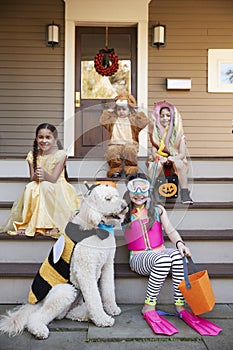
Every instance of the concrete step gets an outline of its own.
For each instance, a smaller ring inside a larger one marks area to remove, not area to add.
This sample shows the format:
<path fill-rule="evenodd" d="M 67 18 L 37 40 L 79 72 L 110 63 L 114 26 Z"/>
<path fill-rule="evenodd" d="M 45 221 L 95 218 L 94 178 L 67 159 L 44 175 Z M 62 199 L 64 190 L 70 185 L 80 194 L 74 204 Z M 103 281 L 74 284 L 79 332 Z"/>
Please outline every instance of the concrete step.
<path fill-rule="evenodd" d="M 233 159 L 232 157 L 222 158 L 214 158 L 204 157 L 200 158 L 198 157 L 194 157 L 196 158 L 191 158 L 189 161 L 189 174 L 194 178 L 212 177 L 212 178 L 216 177 L 216 178 L 220 177 L 224 178 L 225 177 L 232 177 L 233 173 Z"/>
<path fill-rule="evenodd" d="M 26 303 L 28 294 L 33 278 L 37 272 L 40 264 L 36 263 L 0 263 L 0 270 L 1 285 L 0 294 L 0 303 Z M 128 264 L 115 264 L 116 294 L 118 303 L 141 303 L 145 296 L 145 290 L 148 278 L 146 277 L 140 277 L 135 273 L 131 271 Z M 232 287 L 233 271 L 233 264 L 211 263 L 213 264 L 197 264 L 198 270 L 207 270 L 209 274 L 217 303 L 233 303 Z M 160 302 L 163 303 L 170 303 L 172 299 L 172 282 L 170 276 L 165 282 L 161 293 Z M 134 291 L 132 296 L 132 290 Z"/>
<path fill-rule="evenodd" d="M 123 303 L 128 303 L 132 298 L 132 290 L 134 303 L 141 303 L 145 296 L 145 292 L 147 285 L 148 277 L 140 277 L 131 271 L 127 271 L 129 268 L 124 265 L 118 265 L 116 269 L 116 293 L 119 300 Z M 233 281 L 233 263 L 221 264 L 210 263 L 206 264 L 197 264 L 199 271 L 207 269 L 211 282 L 214 294 L 217 302 L 222 303 L 227 302 L 232 303 L 233 301 L 232 287 Z M 172 302 L 172 293 L 173 289 L 172 282 L 171 278 L 167 278 L 162 288 L 159 299 L 159 302 L 164 303 L 168 303 Z M 131 274 L 131 277 L 128 275 Z"/>
<path fill-rule="evenodd" d="M 173 226 L 179 230 L 208 229 L 212 229 L 214 230 L 219 228 L 224 229 L 229 229 L 233 228 L 233 218 L 232 214 L 233 206 L 233 202 L 201 202 L 197 203 L 195 201 L 193 205 L 185 206 L 179 203 L 167 203 L 165 206 L 168 212 L 168 215 Z"/>
<path fill-rule="evenodd" d="M 226 202 L 233 201 L 233 178 L 205 178 L 189 179 L 189 187 L 191 194 L 192 199 L 196 202 L 212 202 Z M 0 185 L 1 201 L 14 201 L 20 196 L 29 180 L 28 178 L 10 178 L 0 177 Z M 80 192 L 84 194 L 86 191 L 86 186 L 84 185 L 84 179 L 70 178 L 69 182 L 74 186 L 78 193 Z M 117 185 L 119 192 L 123 195 L 126 190 L 125 182 L 122 180 L 117 181 Z M 88 178 L 85 181 L 92 183 L 94 179 Z"/>
<path fill-rule="evenodd" d="M 183 230 L 179 231 L 186 244 L 191 250 L 194 260 L 199 263 L 233 263 L 233 257 L 232 253 L 233 249 L 233 229 L 231 230 L 195 230 L 191 231 L 187 230 Z M 22 263 L 40 263 L 44 261 L 55 241 L 55 240 L 49 237 L 40 236 L 32 237 L 34 238 L 23 236 L 11 236 L 3 232 L 0 236 L 0 262 L 9 263 L 17 262 Z M 128 263 L 129 254 L 122 231 L 118 230 L 116 234 L 116 246 L 117 246 L 115 259 L 116 263 Z M 166 247 L 173 247 L 173 245 L 165 235 Z"/>
<path fill-rule="evenodd" d="M 233 228 L 233 218 L 232 214 L 233 208 L 233 201 L 231 202 L 196 202 L 192 205 L 184 205 L 178 202 L 172 203 L 164 203 L 166 209 L 167 209 L 170 220 L 174 227 L 179 230 L 184 229 L 214 229 L 214 230 L 219 228 L 224 229 L 229 229 Z M 10 209 L 13 203 L 14 202 L 0 202 L 0 223 L 4 223 L 10 213 Z"/>
<path fill-rule="evenodd" d="M 195 157 L 191 158 L 188 158 L 189 172 L 189 178 L 206 177 L 232 177 L 233 173 L 233 157 L 214 158 L 210 157 Z M 67 169 L 70 177 L 87 178 L 105 177 L 108 166 L 104 158 L 85 158 L 81 159 L 70 157 L 67 161 Z M 0 173 L 2 177 L 29 177 L 28 165 L 24 158 L 0 158 Z M 139 157 L 138 160 L 139 171 L 146 171 L 147 169 L 145 165 L 146 157 Z"/>

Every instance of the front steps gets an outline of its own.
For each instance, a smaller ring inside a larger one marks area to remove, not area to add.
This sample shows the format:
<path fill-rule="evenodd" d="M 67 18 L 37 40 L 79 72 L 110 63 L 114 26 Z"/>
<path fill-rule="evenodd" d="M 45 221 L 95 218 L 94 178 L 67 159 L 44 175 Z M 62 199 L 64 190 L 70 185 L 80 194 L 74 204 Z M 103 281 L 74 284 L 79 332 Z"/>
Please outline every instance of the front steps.
<path fill-rule="evenodd" d="M 198 159 L 190 161 L 189 186 L 192 198 L 196 202 L 191 206 L 181 205 L 178 200 L 175 204 L 166 204 L 169 216 L 174 226 L 178 229 L 186 243 L 191 249 L 194 261 L 198 264 L 200 269 L 208 269 L 215 295 L 218 303 L 233 303 L 232 285 L 233 277 L 233 258 L 232 254 L 233 240 L 233 166 L 232 158 L 218 161 L 213 159 L 203 160 Z M 17 236 L 13 237 L 6 234 L 0 234 L 0 276 L 1 280 L 0 297 L 0 303 L 21 303 L 26 301 L 32 279 L 36 272 L 39 265 L 47 255 L 55 240 L 45 237 L 30 238 Z M 128 251 L 125 245 L 122 232 L 118 230 L 116 234 L 117 248 L 115 264 L 117 302 L 122 303 L 141 303 L 144 297 L 147 278 L 140 278 L 128 269 Z M 0 226 L 8 215 L 13 202 L 22 192 L 28 180 L 28 170 L 24 160 L 0 160 Z M 68 170 L 70 181 L 78 190 L 85 194 L 86 188 L 82 181 L 87 180 L 91 182 L 96 178 L 104 177 L 106 173 L 106 165 L 103 160 L 79 161 L 73 159 L 68 161 Z M 172 288 L 171 281 L 169 277 L 165 283 L 159 302 L 164 303 L 172 303 Z M 122 195 L 125 190 L 125 185 L 123 180 L 116 183 L 119 190 Z M 146 171 L 143 159 L 139 163 L 140 170 Z"/>
<path fill-rule="evenodd" d="M 22 303 L 26 302 L 31 283 L 41 263 L 47 255 L 54 243 L 54 239 L 40 236 L 33 238 L 15 236 L 15 237 L 5 234 L 1 234 L 0 257 L 1 255 L 0 272 L 1 281 L 0 298 L 0 303 Z M 191 248 L 193 254 L 193 258 L 200 270 L 207 269 L 209 273 L 216 298 L 218 303 L 232 303 L 232 290 L 233 268 L 232 256 L 233 240 L 233 230 L 217 230 L 213 232 L 210 230 L 199 230 L 194 231 L 190 230 L 180 232 L 187 245 Z M 147 278 L 138 276 L 129 269 L 128 260 L 128 251 L 122 233 L 118 231 L 116 236 L 117 248 L 115 262 L 116 290 L 117 301 L 120 303 L 141 303 L 144 297 Z M 172 287 L 171 280 L 169 277 L 165 282 L 160 299 L 160 303 L 172 303 Z M 166 245 L 171 247 L 171 245 L 166 239 Z M 132 290 L 134 291 L 132 296 Z"/>

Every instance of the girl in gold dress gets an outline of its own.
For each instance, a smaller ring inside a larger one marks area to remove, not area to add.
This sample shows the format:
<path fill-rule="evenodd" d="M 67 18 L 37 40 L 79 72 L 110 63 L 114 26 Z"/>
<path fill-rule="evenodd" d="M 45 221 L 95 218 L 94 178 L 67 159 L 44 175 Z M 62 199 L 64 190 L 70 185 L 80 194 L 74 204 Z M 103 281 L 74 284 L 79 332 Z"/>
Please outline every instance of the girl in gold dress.
<path fill-rule="evenodd" d="M 80 197 L 76 192 L 73 186 L 66 181 L 65 174 L 65 166 L 67 157 L 58 138 L 57 129 L 52 124 L 44 123 L 37 127 L 33 150 L 28 153 L 26 160 L 28 161 L 30 174 L 30 181 L 26 186 L 24 191 L 20 198 L 14 204 L 11 211 L 10 217 L 5 227 L 9 234 L 14 235 L 19 235 L 34 236 L 37 234 L 48 235 L 57 238 L 63 233 L 68 221 L 79 207 L 80 201 Z"/>

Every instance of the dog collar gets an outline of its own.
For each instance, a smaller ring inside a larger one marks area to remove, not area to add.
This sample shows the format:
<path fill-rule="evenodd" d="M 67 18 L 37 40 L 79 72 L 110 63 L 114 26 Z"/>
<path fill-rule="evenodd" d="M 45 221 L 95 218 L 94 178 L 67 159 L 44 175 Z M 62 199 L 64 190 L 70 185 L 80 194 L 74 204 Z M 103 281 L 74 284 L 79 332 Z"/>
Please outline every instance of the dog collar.
<path fill-rule="evenodd" d="M 109 233 L 114 235 L 114 227 L 115 226 L 111 225 L 102 224 L 101 223 L 97 226 L 100 228 L 105 230 L 109 232 Z"/>
<path fill-rule="evenodd" d="M 104 229 L 99 228 L 95 228 L 88 230 L 83 230 L 81 226 L 77 224 L 70 222 L 69 222 L 66 227 L 65 232 L 73 242 L 78 243 L 84 239 L 94 235 L 96 235 L 102 240 L 108 238 L 109 234 L 109 232 L 106 228 Z"/>

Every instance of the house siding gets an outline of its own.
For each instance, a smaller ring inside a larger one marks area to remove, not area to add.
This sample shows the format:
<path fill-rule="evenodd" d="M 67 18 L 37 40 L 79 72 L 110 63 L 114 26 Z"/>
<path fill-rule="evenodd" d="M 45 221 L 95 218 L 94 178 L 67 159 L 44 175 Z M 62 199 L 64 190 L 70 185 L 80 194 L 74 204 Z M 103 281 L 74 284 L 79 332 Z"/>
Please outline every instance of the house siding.
<path fill-rule="evenodd" d="M 174 104 L 179 110 L 182 116 L 189 154 L 193 156 L 233 156 L 233 136 L 232 132 L 233 106 L 233 93 L 208 93 L 208 49 L 233 49 L 233 0 L 152 0 L 149 6 L 149 55 L 148 104 L 151 111 L 155 102 L 162 100 L 166 100 Z M 151 27 L 159 22 L 166 26 L 166 46 L 159 49 L 151 46 Z M 192 78 L 192 91 L 166 91 L 166 78 Z"/>
<path fill-rule="evenodd" d="M 63 133 L 64 103 L 63 99 L 64 93 L 64 0 L 1 0 L 0 3 L 0 157 L 24 156 L 32 146 L 35 130 L 38 125 L 43 122 L 48 122 L 57 126 L 59 131 L 59 137 L 63 139 Z M 61 43 L 60 47 L 51 48 L 46 46 L 46 25 L 53 22 L 60 25 L 60 35 Z"/>
<path fill-rule="evenodd" d="M 179 110 L 182 116 L 189 154 L 193 157 L 212 157 L 233 156 L 233 137 L 232 130 L 233 108 L 233 93 L 209 93 L 207 84 L 208 76 L 208 49 L 233 49 L 233 0 L 151 0 L 149 5 L 148 96 L 149 115 L 151 113 L 154 103 L 160 100 L 166 100 L 174 104 Z M 37 125 L 43 122 L 49 122 L 57 126 L 61 140 L 63 140 L 64 102 L 64 0 L 0 0 L 0 7 L 0 157 L 24 157 L 31 147 L 34 137 L 34 132 Z M 158 49 L 151 46 L 151 27 L 158 22 L 167 26 L 166 47 Z M 46 25 L 53 21 L 60 25 L 61 45 L 53 49 L 46 46 L 45 37 Z M 192 91 L 166 91 L 166 78 L 182 78 L 187 77 L 192 79 Z"/>

